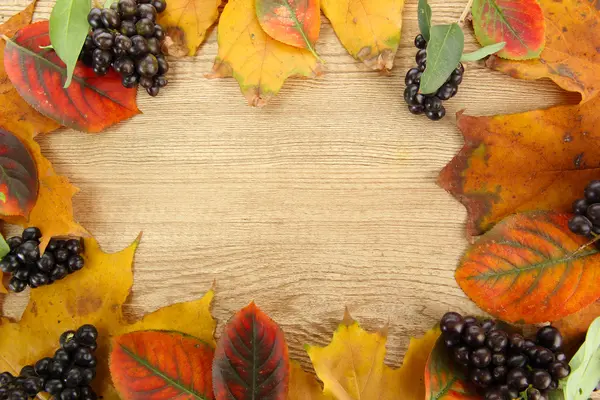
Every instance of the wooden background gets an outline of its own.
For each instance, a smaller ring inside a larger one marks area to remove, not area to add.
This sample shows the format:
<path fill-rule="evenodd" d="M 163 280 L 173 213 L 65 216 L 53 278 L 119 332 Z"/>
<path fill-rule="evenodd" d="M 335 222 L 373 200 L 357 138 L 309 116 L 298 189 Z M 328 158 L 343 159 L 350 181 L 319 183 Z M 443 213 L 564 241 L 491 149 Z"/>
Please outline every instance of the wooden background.
<path fill-rule="evenodd" d="M 405 72 L 414 64 L 417 0 L 409 0 L 405 7 L 403 37 L 391 76 L 371 72 L 347 54 L 326 19 L 316 48 L 326 62 L 324 76 L 314 80 L 289 80 L 278 97 L 264 109 L 249 108 L 234 79 L 208 80 L 203 75 L 210 71 L 217 49 L 215 29 L 196 57 L 172 61 L 169 87 L 155 100 L 140 91 L 139 102 L 143 114 L 95 136 L 64 129 L 39 139 L 44 153 L 58 170 L 82 190 L 73 200 L 77 219 L 96 236 L 106 250 L 117 251 L 130 243 L 140 230 L 145 233 L 135 261 L 135 282 L 127 313 L 136 318 L 167 304 L 200 298 L 216 279 L 217 294 L 213 309 L 220 327 L 234 312 L 253 300 L 284 328 L 294 358 L 307 361 L 302 344 L 327 344 L 346 306 L 365 328 L 374 329 L 390 323 L 389 364 L 400 365 L 411 336 L 420 336 L 447 311 L 477 312 L 477 307 L 466 298 L 453 279 L 454 268 L 466 247 L 464 208 L 435 183 L 438 172 L 462 146 L 462 137 L 455 125 L 454 113 L 462 108 L 474 115 L 520 112 L 579 100 L 578 96 L 565 93 L 549 81 L 531 82 L 515 80 L 470 63 L 458 96 L 447 104 L 449 117 L 436 123 L 409 114 L 402 99 Z M 467 1 L 433 0 L 434 24 L 457 21 Z M 18 318 L 24 307 L 28 294 L 7 296 L 3 312 Z M 28 0 L 0 0 L 0 22 L 25 7 Z M 53 0 L 41 0 L 35 19 L 48 18 Z M 467 32 L 467 51 L 476 48 L 471 32 Z"/>

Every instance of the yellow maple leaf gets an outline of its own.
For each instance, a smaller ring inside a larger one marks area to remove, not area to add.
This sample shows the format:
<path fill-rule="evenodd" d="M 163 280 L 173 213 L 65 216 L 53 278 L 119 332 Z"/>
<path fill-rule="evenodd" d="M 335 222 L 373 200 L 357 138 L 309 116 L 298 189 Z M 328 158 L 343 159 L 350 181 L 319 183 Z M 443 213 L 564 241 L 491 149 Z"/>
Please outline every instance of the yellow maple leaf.
<path fill-rule="evenodd" d="M 370 399 L 389 400 L 406 399 L 402 395 L 409 390 L 405 386 L 402 369 L 393 369 L 384 364 L 386 351 L 387 331 L 370 333 L 362 329 L 358 323 L 346 312 L 345 318 L 334 333 L 331 343 L 325 347 L 307 346 L 307 351 L 317 374 L 324 384 L 324 394 L 340 400 L 361 400 Z"/>
<path fill-rule="evenodd" d="M 235 77 L 250 105 L 261 107 L 267 104 L 271 97 L 277 94 L 288 77 L 295 76 L 313 77 L 320 74 L 317 59 L 308 50 L 293 47 L 277 41 L 266 34 L 261 27 L 257 18 L 253 0 L 230 0 L 224 10 L 219 23 L 218 36 L 219 49 L 211 77 Z"/>
<path fill-rule="evenodd" d="M 23 366 L 31 364 L 44 357 L 51 356 L 57 348 L 59 335 L 66 330 L 75 329 L 84 324 L 94 324 L 99 332 L 98 349 L 96 353 L 98 360 L 97 376 L 92 385 L 98 394 L 106 400 L 118 400 L 119 397 L 111 383 L 108 367 L 109 337 L 136 330 L 149 329 L 167 329 L 176 330 L 196 337 L 214 346 L 214 331 L 216 324 L 210 313 L 210 307 L 213 297 L 212 289 L 199 300 L 167 307 L 150 314 L 137 323 L 128 324 L 123 315 L 122 306 L 129 296 L 133 280 L 132 261 L 140 239 L 139 237 L 131 245 L 119 253 L 111 254 L 104 253 L 93 238 L 85 238 L 85 268 L 53 284 L 32 290 L 29 303 L 20 321 L 12 322 L 2 317 L 0 322 L 0 370 L 17 374 Z"/>
<path fill-rule="evenodd" d="M 411 338 L 408 350 L 405 356 L 403 364 L 401 368 L 401 374 L 402 400 L 424 400 L 426 392 L 424 377 L 425 370 L 429 356 L 433 349 L 441 333 L 438 326 L 427 332 L 421 339 Z"/>
<path fill-rule="evenodd" d="M 388 71 L 392 69 L 400 41 L 404 0 L 321 0 L 321 8 L 326 16 L 330 21 L 338 37 L 344 46 L 353 57 L 367 65 L 371 69 Z"/>
<path fill-rule="evenodd" d="M 218 9 L 222 0 L 169 0 L 166 10 L 158 15 L 158 21 L 165 29 L 169 37 L 176 42 L 176 46 L 186 46 L 188 56 L 194 56 L 200 46 L 204 41 L 206 36 L 206 32 L 214 23 L 217 19 L 219 14 Z M 170 51 L 169 55 L 177 55 Z"/>
<path fill-rule="evenodd" d="M 333 400 L 333 398 L 324 394 L 321 386 L 312 374 L 305 372 L 300 365 L 300 364 L 295 361 L 291 361 L 288 400 Z"/>

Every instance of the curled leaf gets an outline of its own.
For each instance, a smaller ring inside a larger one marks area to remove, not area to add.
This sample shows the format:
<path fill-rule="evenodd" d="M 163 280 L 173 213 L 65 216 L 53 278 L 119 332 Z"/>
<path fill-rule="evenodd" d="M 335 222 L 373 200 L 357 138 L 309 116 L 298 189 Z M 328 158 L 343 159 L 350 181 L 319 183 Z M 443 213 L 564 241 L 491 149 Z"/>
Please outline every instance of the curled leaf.
<path fill-rule="evenodd" d="M 319 35 L 321 22 L 320 17 L 320 0 L 256 0 L 256 10 L 259 23 L 265 32 L 274 39 L 280 42 L 299 48 L 307 49 L 317 57 L 318 57 L 314 47 Z"/>
<path fill-rule="evenodd" d="M 459 25 L 455 23 L 448 25 L 436 25 L 431 27 L 431 37 L 427 46 L 427 66 L 421 78 L 420 89 L 422 93 L 427 94 L 435 93 L 446 81 L 459 64 L 464 47 L 464 35 Z"/>
<path fill-rule="evenodd" d="M 74 72 L 73 83 L 69 88 L 62 88 L 62 78 L 67 72 L 64 64 L 53 51 L 39 48 L 50 44 L 47 21 L 42 21 L 28 26 L 18 32 L 12 40 L 8 42 L 5 51 L 4 66 L 11 81 L 21 96 L 38 111 L 68 127 L 89 132 L 98 132 L 118 122 L 140 113 L 136 105 L 136 89 L 127 89 L 122 86 L 120 75 L 111 70 L 108 75 L 101 77 L 96 76 L 92 69 L 79 64 Z"/>
<path fill-rule="evenodd" d="M 278 325 L 259 309 L 255 304 L 251 303 L 235 315 L 227 324 L 217 346 L 213 366 L 213 383 L 216 400 L 251 400 L 255 399 L 274 400 L 286 400 L 288 392 L 290 368 L 288 354 L 288 349 L 283 332 Z"/>
<path fill-rule="evenodd" d="M 483 47 L 479 49 L 474 52 L 463 54 L 460 61 L 467 62 L 477 61 L 496 53 L 505 47 L 506 43 L 503 42 L 498 43 Z"/>
<path fill-rule="evenodd" d="M 544 47 L 545 39 L 545 22 L 543 13 L 538 0 L 474 0 L 472 8 L 473 24 L 476 38 L 482 46 L 487 46 L 504 41 L 506 45 L 497 55 L 503 58 L 523 60 L 527 59 L 538 58 Z"/>
<path fill-rule="evenodd" d="M 588 240 L 571 232 L 568 227 L 568 221 L 571 215 L 547 212 L 534 212 L 514 215 L 503 220 L 471 246 L 461 260 L 455 275 L 457 282 L 463 290 L 480 308 L 504 321 L 526 323 L 538 323 L 556 320 L 577 312 L 600 298 L 600 288 L 596 283 L 600 275 L 600 254 L 593 246 L 582 248 Z"/>
<path fill-rule="evenodd" d="M 119 336 L 113 339 L 110 357 L 110 374 L 122 400 L 165 399 L 183 398 L 204 400 L 213 399 L 212 382 L 212 362 L 214 354 L 213 348 L 206 343 L 193 337 L 176 332 L 166 331 L 138 331 Z"/>

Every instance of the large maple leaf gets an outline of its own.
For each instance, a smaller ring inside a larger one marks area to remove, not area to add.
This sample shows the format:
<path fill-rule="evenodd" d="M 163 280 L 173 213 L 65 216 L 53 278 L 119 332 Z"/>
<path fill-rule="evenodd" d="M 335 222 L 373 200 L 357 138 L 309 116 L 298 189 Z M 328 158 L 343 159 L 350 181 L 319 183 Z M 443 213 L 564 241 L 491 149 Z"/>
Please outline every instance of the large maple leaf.
<path fill-rule="evenodd" d="M 516 77 L 526 79 L 549 78 L 566 90 L 580 92 L 584 101 L 589 101 L 600 92 L 600 26 L 597 22 L 600 18 L 600 2 L 596 0 L 539 0 L 546 20 L 546 45 L 539 59 L 524 61 L 515 61 L 500 59 L 494 56 L 488 60 L 488 66 Z"/>
<path fill-rule="evenodd" d="M 142 320 L 130 325 L 123 316 L 122 307 L 130 293 L 133 281 L 132 262 L 140 238 L 121 252 L 113 254 L 105 254 L 93 238 L 85 238 L 85 253 L 86 265 L 83 269 L 54 284 L 32 290 L 29 303 L 20 321 L 12 322 L 4 318 L 0 319 L 0 370 L 18 373 L 23 366 L 31 364 L 43 357 L 51 356 L 57 347 L 60 334 L 68 329 L 75 329 L 83 324 L 94 324 L 99 330 L 98 365 L 98 374 L 92 386 L 106 400 L 115 400 L 120 399 L 110 381 L 108 366 L 109 341 L 110 337 L 140 330 L 175 330 L 195 337 L 215 348 L 214 333 L 216 323 L 210 312 L 210 307 L 213 297 L 213 290 L 208 291 L 203 298 L 195 301 L 168 306 L 146 316 Z"/>
<path fill-rule="evenodd" d="M 487 117 L 475 117 L 459 114 L 457 123 L 465 138 L 465 145 L 458 154 L 440 173 L 439 184 L 464 204 L 468 211 L 467 231 L 470 235 L 480 235 L 502 219 L 514 213 L 535 210 L 570 211 L 572 202 L 582 196 L 584 188 L 590 180 L 600 178 L 600 118 L 596 110 L 600 104 L 600 97 L 579 105 L 557 107 L 518 114 Z"/>

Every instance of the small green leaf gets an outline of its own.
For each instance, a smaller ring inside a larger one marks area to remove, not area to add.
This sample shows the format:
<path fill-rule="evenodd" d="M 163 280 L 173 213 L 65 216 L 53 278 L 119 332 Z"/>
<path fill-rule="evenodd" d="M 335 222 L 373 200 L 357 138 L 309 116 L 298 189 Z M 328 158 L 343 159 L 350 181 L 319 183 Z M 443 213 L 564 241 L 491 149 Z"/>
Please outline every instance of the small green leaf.
<path fill-rule="evenodd" d="M 104 8 L 110 8 L 110 7 L 113 3 L 117 3 L 119 1 L 117 0 L 106 0 L 106 2 L 104 4 Z"/>
<path fill-rule="evenodd" d="M 565 400 L 587 400 L 597 385 L 600 380 L 600 317 L 597 317 L 588 329 L 586 340 L 570 362 L 571 371 L 570 375 L 561 382 L 564 388 Z"/>
<path fill-rule="evenodd" d="M 418 20 L 420 31 L 424 38 L 429 42 L 430 36 L 431 22 L 432 16 L 432 12 L 431 8 L 426 0 L 419 0 L 418 5 Z"/>
<path fill-rule="evenodd" d="M 450 25 L 436 25 L 431 27 L 431 36 L 427 48 L 427 66 L 421 78 L 421 82 L 420 89 L 423 94 L 430 94 L 436 92 L 446 81 L 459 64 L 464 47 L 464 35 L 460 27 L 456 22 Z"/>
<path fill-rule="evenodd" d="M 466 53 L 462 55 L 461 61 L 467 62 L 476 61 L 480 60 L 501 50 L 506 46 L 506 42 L 501 42 L 495 44 L 489 45 L 481 48 L 474 52 Z"/>
<path fill-rule="evenodd" d="M 69 86 L 72 80 L 73 72 L 77 62 L 86 37 L 90 28 L 87 20 L 87 16 L 91 8 L 89 0 L 57 0 L 51 14 L 49 24 L 49 32 L 52 45 L 57 54 L 66 65 L 67 69 L 67 77 L 64 86 L 65 88 Z"/>
<path fill-rule="evenodd" d="M 0 259 L 7 255 L 10 251 L 10 249 L 7 243 L 2 235 L 0 233 Z"/>

